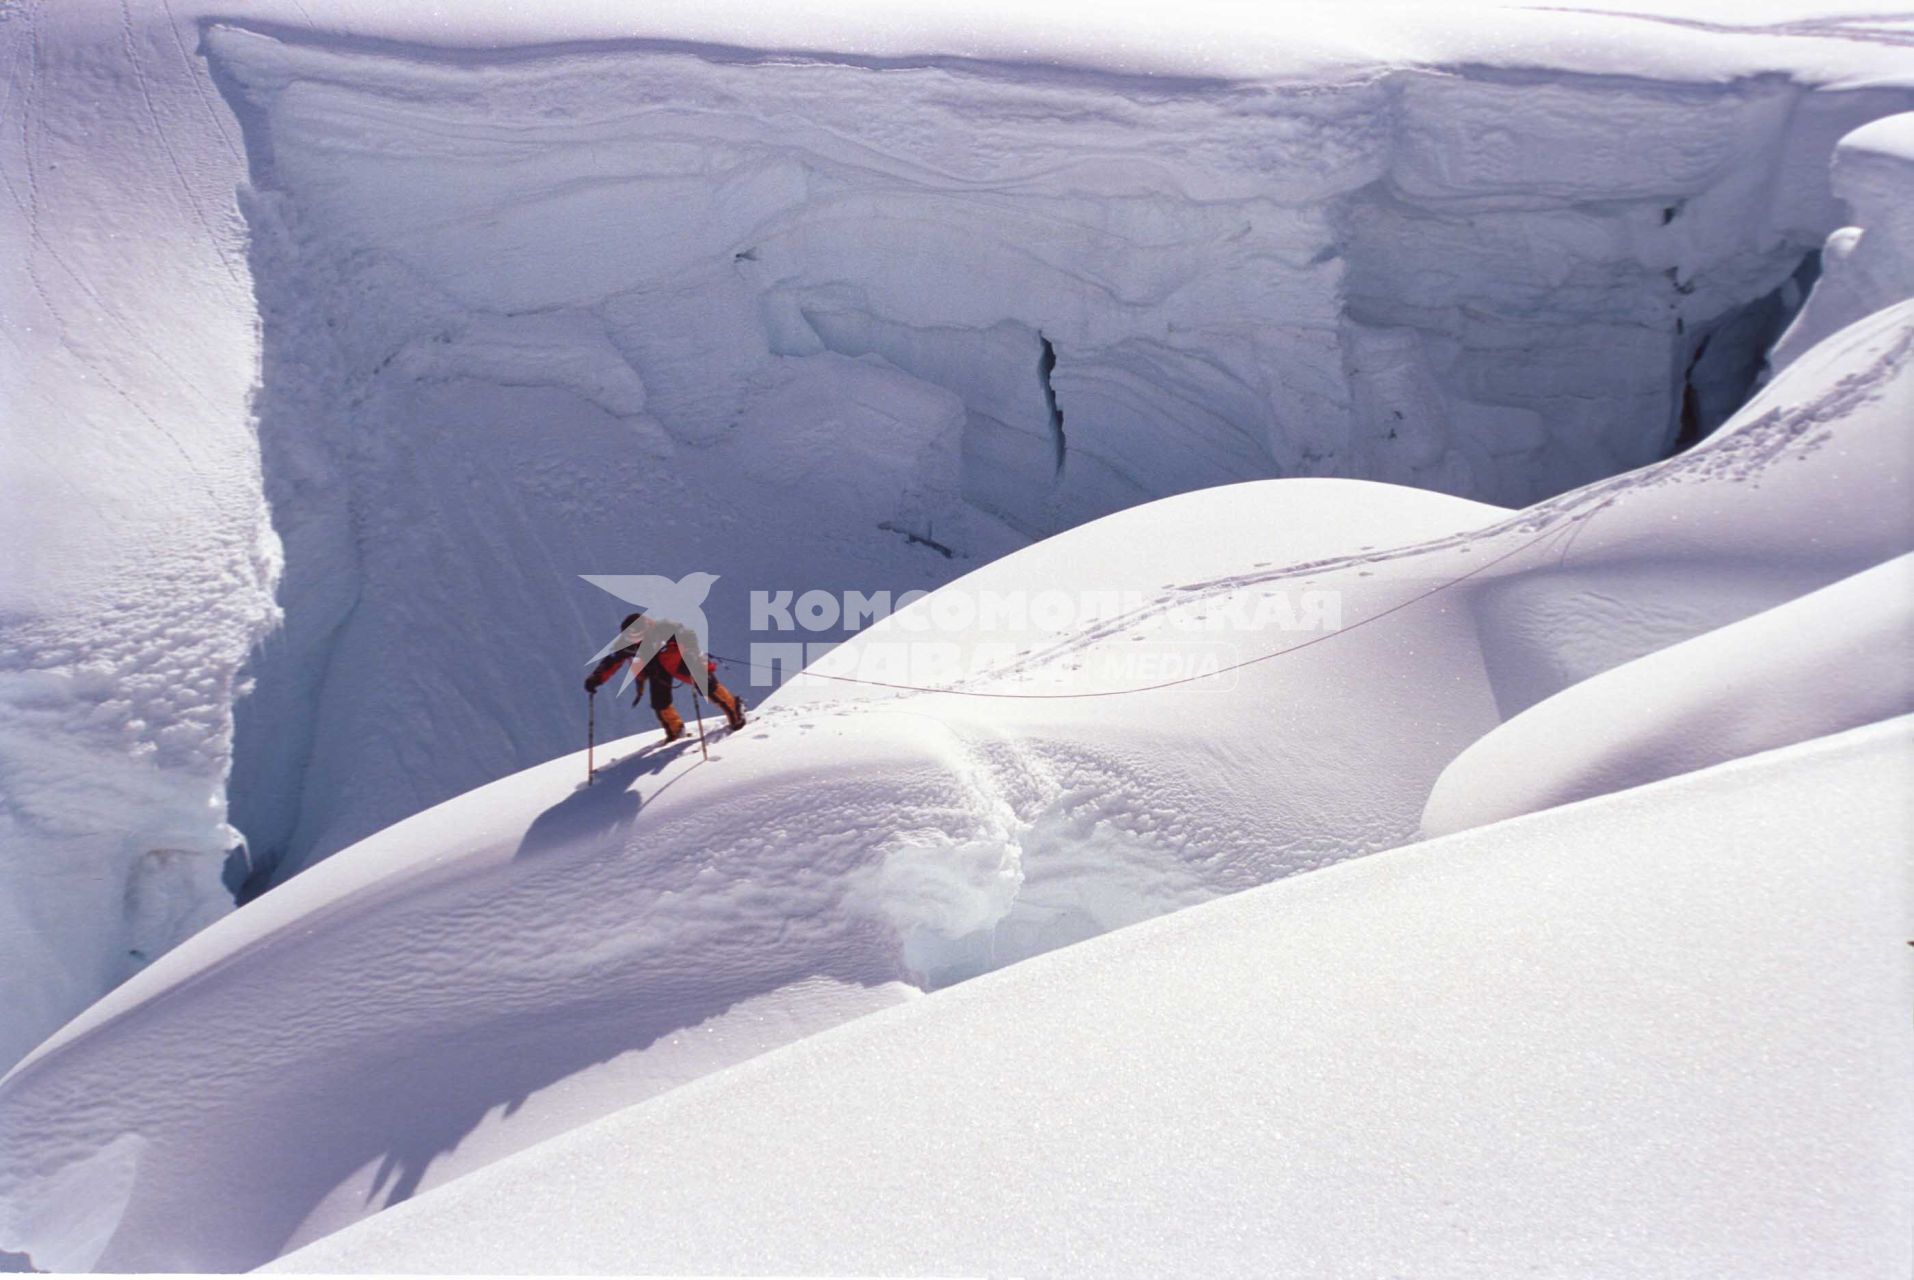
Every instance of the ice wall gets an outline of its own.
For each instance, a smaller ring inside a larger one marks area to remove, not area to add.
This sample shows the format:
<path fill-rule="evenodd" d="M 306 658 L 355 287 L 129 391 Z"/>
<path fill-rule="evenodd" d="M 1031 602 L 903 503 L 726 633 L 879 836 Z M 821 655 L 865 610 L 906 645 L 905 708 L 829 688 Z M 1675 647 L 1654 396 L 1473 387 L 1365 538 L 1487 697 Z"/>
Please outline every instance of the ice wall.
<path fill-rule="evenodd" d="M 231 905 L 220 867 L 240 837 L 225 821 L 225 782 L 243 663 L 271 622 L 279 553 L 261 494 L 247 399 L 255 380 L 253 303 L 231 203 L 193 180 L 240 152 L 237 133 L 211 87 L 141 78 L 139 58 L 182 57 L 166 33 L 155 46 L 116 13 L 109 25 L 84 4 L 0 6 L 0 301 L 0 1068 L 88 1003 Z M 96 180 L 109 168 L 113 199 Z"/>
<path fill-rule="evenodd" d="M 1825 270 L 1809 301 L 1775 347 L 1772 364 L 1782 368 L 1830 334 L 1879 309 L 1914 295 L 1914 113 L 1904 113 L 1869 123 L 1840 140 L 1833 160 L 1833 187 L 1848 212 L 1850 223 L 1831 233 L 1821 257 Z"/>
<path fill-rule="evenodd" d="M 1723 419 L 1801 294 L 1796 274 L 1840 217 L 1823 172 L 1835 136 L 1910 101 L 1903 91 L 1810 92 L 1775 75 L 1699 86 L 1544 73 L 1404 71 L 1343 84 L 1282 87 L 1061 72 L 1015 75 L 987 64 L 871 65 L 649 48 L 506 57 L 337 46 L 215 27 L 208 52 L 242 118 L 262 203 L 298 211 L 291 255 L 261 264 L 267 327 L 286 323 L 280 281 L 305 269 L 353 279 L 330 319 L 367 332 L 332 381 L 382 373 L 558 387 L 693 447 L 719 440 L 779 356 L 871 355 L 962 400 L 962 497 L 1035 536 L 1161 493 L 1273 473 L 1393 479 L 1513 506 L 1662 456 L 1682 427 L 1684 378 L 1712 349 L 1725 386 L 1694 432 Z"/>

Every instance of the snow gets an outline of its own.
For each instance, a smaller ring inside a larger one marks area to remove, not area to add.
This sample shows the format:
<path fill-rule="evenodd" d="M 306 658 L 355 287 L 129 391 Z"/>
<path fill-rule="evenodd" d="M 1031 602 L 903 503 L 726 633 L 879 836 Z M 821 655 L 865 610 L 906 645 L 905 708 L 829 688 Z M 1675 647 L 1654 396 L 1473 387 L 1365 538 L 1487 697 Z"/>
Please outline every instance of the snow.
<path fill-rule="evenodd" d="M 1681 457 L 1512 513 L 1420 490 L 1333 479 L 1263 481 L 1166 499 L 1099 520 L 978 569 L 850 641 L 773 698 L 704 765 L 690 744 L 613 743 L 599 784 L 581 792 L 582 758 L 570 754 L 443 804 L 351 847 L 186 942 L 68 1025 L 0 1083 L 0 1244 L 66 1268 L 249 1267 L 563 1131 L 886 1005 L 987 972 L 1219 896 L 1412 842 L 1441 771 L 1506 717 L 1590 676 L 1906 554 L 1914 542 L 1907 459 L 1914 302 L 1855 325 L 1789 369 L 1722 431 Z M 1133 592 L 1115 612 L 1017 628 L 951 607 L 1060 585 Z M 898 639 L 956 646 L 959 691 L 908 695 L 822 677 L 881 672 Z M 1174 656 L 1218 644 L 1246 667 L 1186 686 L 1109 696 L 1156 680 L 1131 654 Z M 86 1207 L 127 1183 L 118 1137 L 139 1133 L 138 1171 L 108 1234 Z M 1301 627 L 1305 590 L 1333 596 L 1340 628 Z M 1181 625 L 1251 606 L 1250 621 L 1189 633 Z M 51 1194 L 99 1177 L 99 1195 Z"/>
<path fill-rule="evenodd" d="M 0 216 L 17 251 L 0 268 L 0 1009 L 0 1258 L 67 1268 L 247 1268 L 340 1231 L 338 1260 L 472 1257 L 465 1209 L 600 1124 L 656 1126 L 578 1179 L 652 1159 L 736 1235 L 568 1231 L 549 1262 L 674 1266 L 785 1264 L 1064 1268 L 1215 1255 L 1372 1271 L 1430 1256 L 1501 1272 L 1526 1248 L 1572 1271 L 1683 1270 L 1689 1241 L 1721 1271 L 1798 1271 L 1802 1258 L 1906 1260 L 1905 1028 L 1885 1029 L 1884 864 L 1908 825 L 1882 778 L 1905 759 L 1904 729 L 1820 737 L 1906 710 L 1907 556 L 1914 547 L 1914 152 L 1906 22 L 1775 0 L 1737 9 L 1666 0 L 1637 15 L 1537 7 L 1119 3 L 1082 16 L 993 0 L 775 11 L 734 3 L 416 6 L 25 1 L 0 8 Z M 702 759 L 645 735 L 601 746 L 609 768 L 581 792 L 579 675 L 623 609 L 581 574 L 714 572 L 713 649 L 743 648 L 752 589 L 940 590 L 840 646 Z M 876 1103 L 796 1152 L 817 1219 L 773 1229 L 742 1204 L 779 1164 L 669 1163 L 706 1119 L 742 1155 L 782 1120 L 722 1098 L 823 1107 L 800 1066 L 856 1043 Z M 847 1153 L 925 1104 L 871 1075 L 884 1063 L 933 1069 L 984 1147 L 891 1141 L 868 1165 L 920 1209 L 851 1223 Z M 1075 1134 L 1019 1165 L 1065 1075 L 1032 1093 L 1006 1053 L 1125 1086 L 1064 1096 Z M 1153 1149 L 1198 1188 L 1088 1238 Z M 1062 589 L 1118 603 L 1012 625 L 974 609 Z M 1451 1065 L 1432 1091 L 1324 1066 L 1340 1055 Z M 1028 1208 L 1054 1176 L 1051 1229 L 1017 1236 L 1018 1212 L 922 1216 L 953 1202 Z M 240 842 L 274 892 L 229 911 Z M 1111 1074 L 1094 1053 L 1143 1045 L 1166 1072 Z M 1785 1117 L 1772 1169 L 1750 1144 L 1757 1104 Z M 1294 1212 L 1286 1235 L 1240 1198 L 1259 1185 Z M 1628 1048 L 1612 1088 L 1583 1069 L 1605 1040 Z M 1260 957 L 1285 954 L 1308 980 L 1271 990 Z M 1217 1105 L 1262 1080 L 1288 1111 Z M 1457 967 L 1414 965 L 1429 938 Z"/>
<path fill-rule="evenodd" d="M 214 79 L 247 131 L 252 269 L 265 328 L 260 427 L 265 486 L 286 551 L 284 631 L 263 650 L 257 695 L 239 709 L 233 817 L 260 855 L 301 867 L 419 808 L 571 746 L 577 728 L 554 655 L 598 645 L 587 611 L 598 605 L 561 567 L 602 571 L 629 557 L 725 577 L 712 620 L 720 636 L 744 631 L 746 589 L 794 582 L 929 587 L 960 570 L 902 536 L 915 532 L 981 564 L 1012 545 L 1157 496 L 1267 475 L 1354 475 L 1516 504 L 1662 456 L 1680 428 L 1681 386 L 1669 364 L 1694 364 L 1701 426 L 1715 424 L 1749 386 L 1791 275 L 1834 220 L 1823 177 L 1800 161 L 1830 129 L 1914 100 L 1879 90 L 1813 95 L 1777 78 L 1663 85 L 1402 70 L 1296 88 L 1005 75 L 977 67 L 724 57 L 693 49 L 568 48 L 545 57 L 475 58 L 213 25 L 204 44 Z M 462 680 L 421 684 L 449 655 L 446 632 L 489 639 L 454 649 Z"/>
<path fill-rule="evenodd" d="M 1318 849 L 1185 865 L 1177 854 L 1216 849 L 1261 801 L 1259 787 L 1237 789 L 1229 810 L 1173 818 L 1181 788 L 1203 784 L 1200 757 L 1166 758 L 1123 793 L 1105 779 L 1121 762 L 1082 753 L 1088 741 L 1047 759 L 987 721 L 878 706 L 815 711 L 772 704 L 702 765 L 695 745 L 656 746 L 655 734 L 605 745 L 598 784 L 582 792 L 583 753 L 569 755 L 439 806 L 344 851 L 182 945 L 71 1023 L 8 1076 L 0 1127 L 0 1238 L 17 1231 L 39 1264 L 64 1268 L 245 1267 L 596 1115 L 954 977 L 996 926 L 998 963 L 1329 857 Z M 1196 510 L 1222 538 L 1195 544 L 1157 535 L 1159 565 L 1211 572 L 1252 534 L 1301 559 L 1445 533 L 1497 512 L 1436 494 L 1345 482 L 1269 482 L 1158 503 L 1079 532 L 1091 542 L 1186 526 Z M 108 1236 L 43 1194 L 109 1130 L 142 1134 L 141 1177 Z M 1345 806 L 1350 822 L 1393 793 L 1390 771 L 1377 771 L 1374 792 Z M 1396 796 L 1390 833 L 1412 828 L 1416 799 Z M 1301 488 L 1271 520 L 1269 489 Z M 1424 751 L 1410 757 L 1428 778 L 1441 763 Z"/>
<path fill-rule="evenodd" d="M 1228 481 L 1296 474 L 1388 479 L 1514 504 L 1657 457 L 1680 427 L 1681 365 L 1711 426 L 1751 379 L 1797 262 L 1842 222 L 1823 170 L 1841 133 L 1914 104 L 1893 23 L 1794 4 L 1759 5 L 1728 24 L 1675 2 L 1642 16 L 1471 6 L 1104 5 L 1095 23 L 1011 3 L 837 4 L 795 15 L 734 3 L 463 5 L 454 25 L 432 7 L 276 2 L 226 10 L 76 1 L 11 5 L 4 24 L 8 256 L 0 388 L 10 411 L 1 569 L 0 776 L 5 778 L 1 1061 L 227 908 L 220 864 L 244 836 L 263 880 L 310 863 L 413 812 L 573 746 L 578 726 L 562 672 L 603 640 L 602 603 L 575 575 L 638 568 L 721 573 L 715 628 L 738 636 L 750 588 L 932 587 L 1029 539 L 1142 500 Z"/>
<path fill-rule="evenodd" d="M 220 862 L 239 837 L 225 822 L 224 787 L 241 666 L 270 619 L 278 550 L 270 534 L 244 402 L 253 378 L 250 307 L 227 190 L 179 189 L 182 159 L 155 144 L 155 133 L 206 140 L 209 118 L 197 100 L 102 84 L 100 55 L 66 44 L 78 11 L 27 13 L 12 5 L 0 24 L 8 77 L 0 111 L 6 253 L 0 256 L 0 399 L 7 421 L 0 443 L 0 909 L 0 1061 L 11 1061 L 104 989 L 231 905 L 218 882 Z M 100 198 L 145 186 L 157 199 Z"/>
<path fill-rule="evenodd" d="M 1831 233 L 1821 257 L 1823 274 L 1805 308 L 1777 343 L 1771 362 L 1779 369 L 1834 331 L 1874 311 L 1914 295 L 1914 213 L 1910 212 L 1909 194 L 1914 191 L 1914 113 L 1902 113 L 1866 124 L 1841 138 L 1832 165 L 1834 192 L 1845 202 L 1854 222 Z"/>
<path fill-rule="evenodd" d="M 1906 899 L 1881 889 L 1901 879 L 1914 824 L 1904 783 L 1914 762 L 1914 723 L 1906 719 L 1293 879 L 1058 952 L 770 1054 L 498 1164 L 289 1256 L 268 1270 L 372 1272 L 1381 1275 L 1906 1275 L 1914 1221 L 1914 1033 L 1906 1023 Z"/>
<path fill-rule="evenodd" d="M 1877 157 L 1900 163 L 1914 162 L 1914 112 L 1883 118 L 1857 128 L 1842 139 L 1836 161 L 1838 165 L 1843 158 Z"/>
<path fill-rule="evenodd" d="M 1474 743 L 1445 769 L 1430 798 L 1421 823 L 1425 835 L 1440 835 L 1621 790 L 1742 756 L 1914 712 L 1914 664 L 1909 664 L 1906 643 L 1914 633 L 1914 558 L 1903 556 L 1751 617 L 1610 669 L 1530 707 Z"/>

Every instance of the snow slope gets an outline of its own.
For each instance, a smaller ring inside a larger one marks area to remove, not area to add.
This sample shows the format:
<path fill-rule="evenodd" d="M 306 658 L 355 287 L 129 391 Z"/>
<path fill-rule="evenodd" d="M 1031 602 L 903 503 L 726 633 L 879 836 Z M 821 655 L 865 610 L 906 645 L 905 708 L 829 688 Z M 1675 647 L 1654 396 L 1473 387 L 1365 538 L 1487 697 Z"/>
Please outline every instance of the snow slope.
<path fill-rule="evenodd" d="M 1289 880 L 1050 955 L 783 1049 L 515 1157 L 309 1247 L 273 1267 L 287 1271 L 1099 1275 L 1300 1275 L 1903 1276 L 1914 1263 L 1914 1048 L 1906 951 L 1914 721 L 1904 719 Z"/>
<path fill-rule="evenodd" d="M 227 1268 L 253 1265 L 575 1125 L 885 1004 L 1217 896 L 1410 842 L 1443 767 L 1508 716 L 1590 676 L 1906 554 L 1914 545 L 1914 505 L 1908 502 L 1914 302 L 1853 325 L 1793 365 L 1721 432 L 1679 457 L 1512 514 L 1424 491 L 1337 480 L 1274 480 L 1184 495 L 1116 514 L 1003 558 L 865 632 L 780 692 L 705 766 L 686 745 L 635 755 L 628 739 L 601 785 L 579 793 L 580 757 L 567 756 L 435 808 L 358 844 L 194 938 L 86 1012 L 0 1082 L 0 1245 L 58 1267 Z M 1062 585 L 1119 592 L 1114 611 L 1019 628 L 965 616 L 964 605 Z M 956 648 L 961 690 L 915 695 L 826 677 L 887 674 L 899 640 Z M 1240 668 L 1154 692 L 1151 660 L 1219 656 Z M 1337 627 L 1307 627 L 1306 591 L 1334 599 Z"/>
<path fill-rule="evenodd" d="M 985 719 L 870 706 L 833 711 L 771 706 L 702 764 L 694 744 L 657 747 L 654 735 L 609 744 L 598 784 L 582 791 L 583 753 L 566 756 L 425 812 L 345 851 L 190 940 L 63 1029 L 0 1084 L 0 1244 L 16 1241 L 43 1267 L 242 1269 L 536 1140 L 774 1045 L 915 993 L 926 963 L 969 964 L 943 954 L 1015 909 L 998 961 L 1277 875 L 1334 854 L 1272 845 L 1266 858 L 1219 843 L 1264 803 L 1261 787 L 1245 786 L 1192 830 L 1151 831 L 1175 819 L 1202 759 L 1167 760 L 1120 792 L 1105 790 L 1098 760 L 1048 759 Z M 1448 532 L 1494 511 L 1438 495 L 1342 482 L 1268 482 L 1115 516 L 1131 530 L 1186 527 L 1195 511 L 1218 537 L 1190 568 L 1256 535 L 1302 559 Z M 1420 794 L 1398 794 L 1397 772 L 1434 776 L 1439 759 L 1378 739 L 1387 766 L 1344 811 L 1344 825 L 1393 819 L 1366 842 L 1376 848 L 1411 824 Z M 1268 489 L 1304 485 L 1272 521 Z M 1229 858 L 1185 864 L 1179 852 L 1197 843 Z"/>
<path fill-rule="evenodd" d="M 1250 558 L 1263 550 L 1254 534 L 1203 532 L 1201 512 L 1247 490 L 1240 487 L 1188 495 L 1083 527 L 980 569 L 834 650 L 782 696 L 833 702 L 890 696 L 887 690 L 827 681 L 863 673 L 871 655 L 900 639 L 953 639 L 988 656 L 963 687 L 971 692 L 1094 693 L 1141 683 L 1079 670 L 1090 657 L 1131 644 L 1182 614 L 1213 612 L 1230 623 L 1220 634 L 1244 660 L 1296 647 L 1299 653 L 1236 673 L 1234 686 L 1170 690 L 1173 699 L 1215 696 L 1272 707 L 1295 706 L 1319 681 L 1297 668 L 1364 641 L 1353 632 L 1386 619 L 1392 661 L 1360 668 L 1363 678 L 1455 683 L 1460 672 L 1485 680 L 1501 719 L 1606 669 L 1750 615 L 1902 555 L 1914 542 L 1914 366 L 1914 299 L 1880 311 L 1826 341 L 1772 382 L 1712 438 L 1676 457 L 1493 519 L 1479 508 L 1474 527 L 1433 543 L 1366 544 L 1343 556 Z M 1082 583 L 1088 589 L 1146 584 L 1161 580 L 1155 594 L 1089 626 L 1048 635 L 1031 627 L 1007 650 L 987 626 L 935 624 L 940 598 Z M 1343 634 L 1318 647 L 1286 642 L 1242 620 L 1259 597 L 1311 589 L 1337 594 Z M 1067 701 L 991 707 L 992 716 L 1047 717 L 1084 705 Z M 1313 492 L 1301 481 L 1265 490 L 1300 530 L 1310 521 L 1288 501 Z M 1458 614 L 1469 623 L 1459 651 L 1439 652 L 1434 631 Z M 1152 527 L 1145 512 L 1184 517 L 1182 537 Z M 960 705 L 932 696 L 922 704 L 943 711 Z"/>
<path fill-rule="evenodd" d="M 1524 711 L 1475 742 L 1442 772 L 1420 824 L 1425 835 L 1440 835 L 1612 792 L 1783 745 L 1914 712 L 1914 666 L 1908 650 L 1914 639 L 1914 558 L 1903 556 L 1756 615 L 1596 675 Z"/>
<path fill-rule="evenodd" d="M 185 93 L 145 95 L 125 75 L 124 34 L 71 7 L 7 7 L 0 15 L 0 54 L 8 73 L 0 98 L 0 315 L 0 715 L 0 1061 L 12 1061 L 105 989 L 231 905 L 219 888 L 219 865 L 240 836 L 224 823 L 232 707 L 242 690 L 241 666 L 271 620 L 279 554 L 258 480 L 257 451 L 245 405 L 256 374 L 252 304 L 230 183 L 183 183 L 179 171 L 218 145 L 214 107 Z M 172 137 L 196 140 L 186 162 L 158 143 Z"/>
<path fill-rule="evenodd" d="M 1036 534 L 1166 492 L 1275 473 L 1386 478 L 1516 502 L 1642 461 L 1728 412 L 1794 297 L 1796 264 L 1845 220 L 1822 173 L 1838 135 L 1911 104 L 1903 31 L 1892 20 L 1768 2 L 1725 22 L 1673 0 L 1643 16 L 1479 6 L 1104 5 L 1096 21 L 1004 1 L 895 5 L 846 0 L 787 14 L 744 3 L 462 5 L 308 4 L 17 0 L 0 10 L 0 217 L 17 252 L 0 255 L 0 484 L 0 1062 L 17 1057 L 71 1013 L 225 908 L 219 865 L 243 833 L 260 864 L 302 865 L 438 801 L 571 747 L 578 728 L 567 672 L 614 616 L 575 574 L 640 569 L 724 574 L 715 625 L 738 634 L 749 588 L 931 586 Z M 956 548 L 951 561 L 903 538 L 914 531 Z"/>

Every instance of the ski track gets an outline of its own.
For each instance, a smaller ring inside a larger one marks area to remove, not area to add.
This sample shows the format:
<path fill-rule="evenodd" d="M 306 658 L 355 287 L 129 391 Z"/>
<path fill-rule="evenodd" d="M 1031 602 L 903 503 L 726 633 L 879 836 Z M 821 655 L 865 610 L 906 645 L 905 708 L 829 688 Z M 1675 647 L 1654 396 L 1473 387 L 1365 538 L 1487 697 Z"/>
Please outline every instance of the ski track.
<path fill-rule="evenodd" d="M 204 238 L 204 242 L 212 246 L 227 274 L 242 289 L 250 287 L 250 281 L 233 260 L 222 235 L 210 222 L 201 206 L 195 185 L 189 179 L 153 99 L 151 89 L 136 46 L 130 0 L 119 0 L 122 37 L 128 67 L 151 125 L 153 135 L 164 154 L 178 184 L 178 197 L 193 218 Z M 168 23 L 176 44 L 178 40 L 177 28 Z M 193 75 L 189 78 L 198 86 L 199 76 Z"/>
<path fill-rule="evenodd" d="M 979 684 L 996 684 L 1040 668 L 1054 666 L 1088 648 L 1135 631 L 1167 613 L 1255 588 L 1298 580 L 1309 586 L 1316 578 L 1409 559 L 1425 560 L 1447 552 L 1502 554 L 1501 541 L 1516 538 L 1535 548 L 1559 547 L 1556 569 L 1565 568 L 1572 547 L 1601 514 L 1633 494 L 1661 486 L 1707 479 L 1756 484 L 1764 472 L 1791 454 L 1800 461 L 1829 442 L 1826 426 L 1880 393 L 1883 384 L 1914 355 L 1914 332 L 1908 332 L 1883 351 L 1870 369 L 1841 377 L 1809 405 L 1776 407 L 1725 435 L 1711 449 L 1690 451 L 1675 458 L 1541 502 L 1503 521 L 1441 539 L 1371 554 L 1358 554 L 1178 585 L 1152 604 L 1080 633 L 1053 647 L 1038 650 L 1016 662 L 952 689 L 959 692 Z M 1416 576 L 1439 581 L 1453 571 L 1433 565 Z"/>

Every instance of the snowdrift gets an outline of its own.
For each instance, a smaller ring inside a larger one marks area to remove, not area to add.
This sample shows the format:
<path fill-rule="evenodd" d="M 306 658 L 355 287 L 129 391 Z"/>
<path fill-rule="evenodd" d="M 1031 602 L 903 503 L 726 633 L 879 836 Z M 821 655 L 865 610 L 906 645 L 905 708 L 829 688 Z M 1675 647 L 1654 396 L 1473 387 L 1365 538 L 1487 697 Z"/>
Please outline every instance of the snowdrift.
<path fill-rule="evenodd" d="M 241 23 L 183 0 L 152 10 L 78 0 L 8 10 L 3 292 L 0 539 L 0 1065 L 0 1247 L 56 1269 L 242 1269 L 280 1258 L 347 1268 L 1243 1270 L 1907 1271 L 1910 1065 L 1900 958 L 1908 722 L 1822 736 L 1905 711 L 1914 401 L 1914 168 L 1904 23 L 1793 12 L 1744 31 L 1667 14 L 1285 12 L 1140 6 L 1100 29 L 991 6 L 841 6 L 796 18 L 716 4 L 470 10 L 463 43 L 431 43 L 419 14 L 254 5 Z M 744 635 L 750 588 L 941 589 L 837 648 L 702 759 L 690 745 L 626 737 L 581 789 L 579 665 L 618 611 L 579 572 L 721 572 L 713 638 Z M 219 867 L 244 839 L 256 879 L 314 868 L 226 919 Z M 1113 602 L 1041 619 L 1058 587 Z"/>
<path fill-rule="evenodd" d="M 1765 349 L 1801 295 L 1803 262 L 1840 219 L 1820 170 L 1834 135 L 1914 98 L 1889 91 L 1812 93 L 1775 76 L 1622 85 L 1603 77 L 1412 66 L 1304 81 L 1151 79 L 1075 62 L 1048 75 L 950 59 L 890 62 L 630 45 L 489 56 L 213 24 L 204 37 L 211 74 L 245 131 L 251 260 L 265 338 L 260 425 L 265 486 L 286 551 L 284 639 L 268 647 L 239 720 L 233 818 L 263 857 L 301 866 L 424 806 L 568 747 L 575 729 L 551 655 L 579 648 L 594 601 L 554 566 L 642 561 L 724 574 L 714 627 L 744 633 L 747 589 L 771 584 L 931 586 L 1018 543 L 1154 497 L 1263 476 L 1334 475 L 1406 483 L 1513 506 L 1656 459 L 1719 424 L 1753 385 Z M 446 634 L 487 638 L 455 649 L 465 681 L 420 681 L 448 656 Z"/>
<path fill-rule="evenodd" d="M 1900 893 L 1914 824 L 1905 784 L 1914 762 L 1914 722 L 1905 719 L 1292 879 L 1086 943 L 810 1039 L 558 1139 L 346 1230 L 269 1268 L 301 1271 L 440 1272 L 1277 1275 L 1901 1276 L 1914 1264 L 1914 1033 L 1906 1020 L 1908 900 Z"/>
<path fill-rule="evenodd" d="M 1777 77 L 1621 86 L 1601 77 L 1408 68 L 1307 82 L 1146 80 L 1088 65 L 1041 75 L 947 59 L 901 64 L 631 45 L 488 56 L 213 23 L 204 38 L 210 72 L 245 132 L 250 265 L 262 321 L 261 467 L 286 556 L 283 634 L 264 649 L 255 695 L 239 711 L 233 819 L 262 857 L 299 867 L 422 807 L 569 747 L 577 728 L 554 655 L 596 648 L 592 597 L 562 567 L 679 566 L 723 574 L 713 627 L 741 636 L 751 587 L 931 586 L 1016 544 L 1155 497 L 1264 476 L 1331 475 L 1400 482 L 1514 506 L 1649 461 L 1718 424 L 1741 401 L 1801 289 L 1796 271 L 1839 219 L 1820 170 L 1833 135 L 1914 98 L 1889 92 L 1811 94 Z M 462 678 L 421 680 L 451 661 Z"/>
<path fill-rule="evenodd" d="M 574 575 L 642 567 L 725 575 L 716 628 L 738 634 L 751 587 L 931 587 L 1042 533 L 1175 490 L 1277 474 L 1388 479 L 1514 504 L 1657 457 L 1729 413 L 1806 282 L 1805 259 L 1847 220 L 1824 176 L 1837 137 L 1914 102 L 1894 21 L 1762 5 L 1743 28 L 1666 12 L 1631 15 L 1441 6 L 1101 5 L 1095 22 L 1009 3 L 834 4 L 787 15 L 729 3 L 460 5 L 455 29 L 432 7 L 266 0 L 246 6 L 21 0 L 0 24 L 9 75 L 0 156 L 9 255 L 0 264 L 0 399 L 7 405 L 0 512 L 0 1061 L 12 1061 L 87 1002 L 228 907 L 220 867 L 244 839 L 256 887 L 445 799 L 571 748 L 578 726 L 566 671 L 601 642 L 605 604 Z"/>
<path fill-rule="evenodd" d="M 1620 790 L 1761 751 L 1914 712 L 1914 668 L 1906 649 L 1914 634 L 1914 558 L 1902 557 L 1737 623 L 1723 627 L 1585 680 L 1523 712 L 1475 742 L 1443 771 L 1424 811 L 1422 832 L 1435 836 Z"/>

